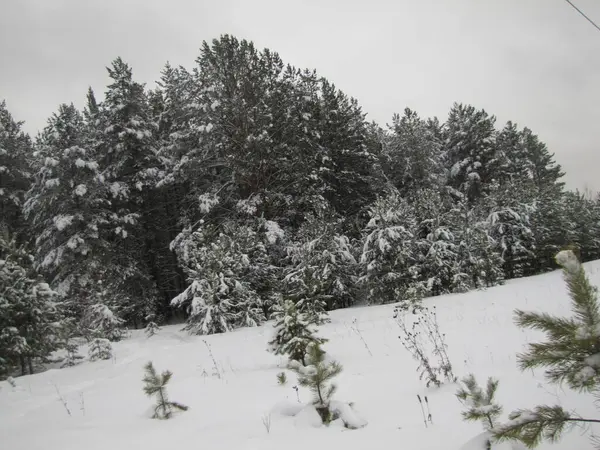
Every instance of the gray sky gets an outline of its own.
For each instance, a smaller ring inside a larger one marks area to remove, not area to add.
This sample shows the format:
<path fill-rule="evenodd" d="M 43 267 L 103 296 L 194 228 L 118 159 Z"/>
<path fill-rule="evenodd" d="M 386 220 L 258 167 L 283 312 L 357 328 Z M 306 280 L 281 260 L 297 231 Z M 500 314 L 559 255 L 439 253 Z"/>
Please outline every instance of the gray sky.
<path fill-rule="evenodd" d="M 383 124 L 390 121 L 392 115 L 408 106 L 424 117 L 436 115 L 443 120 L 454 101 L 470 103 L 498 116 L 499 126 L 509 119 L 533 130 L 546 142 L 566 171 L 569 187 L 600 189 L 600 33 L 563 0 L 243 0 L 2 0 L 0 11 L 0 99 L 4 98 L 15 119 L 26 121 L 25 129 L 34 135 L 62 102 L 83 106 L 88 84 L 100 95 L 108 81 L 105 68 L 118 55 L 132 65 L 135 78 L 152 86 L 165 62 L 192 68 L 202 42 L 226 33 L 254 41 L 259 48 L 267 47 L 280 53 L 284 61 L 299 67 L 314 68 L 360 102 L 369 118 Z M 573 0 L 586 13 L 600 23 L 600 0 Z"/>

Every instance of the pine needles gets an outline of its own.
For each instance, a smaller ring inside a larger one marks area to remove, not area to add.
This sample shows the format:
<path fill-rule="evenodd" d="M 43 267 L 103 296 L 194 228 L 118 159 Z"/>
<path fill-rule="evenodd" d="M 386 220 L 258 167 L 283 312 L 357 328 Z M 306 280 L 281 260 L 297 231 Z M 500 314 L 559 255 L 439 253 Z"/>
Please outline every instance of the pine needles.
<path fill-rule="evenodd" d="M 571 389 L 590 393 L 597 392 L 600 387 L 600 308 L 597 297 L 597 290 L 589 281 L 582 265 L 571 250 L 563 250 L 556 255 L 556 262 L 563 268 L 563 272 L 571 300 L 572 318 L 562 318 L 543 313 L 516 311 L 516 322 L 520 327 L 534 329 L 544 332 L 548 339 L 544 342 L 530 344 L 526 352 L 517 356 L 521 370 L 545 367 L 545 375 L 549 382 L 555 384 L 566 383 Z M 510 416 L 510 421 L 496 428 L 493 433 L 494 437 L 499 440 L 517 440 L 532 448 L 544 441 L 555 442 L 559 440 L 564 432 L 574 425 L 581 424 L 600 423 L 599 419 L 585 419 L 565 411 L 562 407 L 541 405 L 534 408 L 515 411 Z"/>
<path fill-rule="evenodd" d="M 184 411 L 188 410 L 188 407 L 180 403 L 169 401 L 167 394 L 166 387 L 172 376 L 172 372 L 168 371 L 164 371 L 161 375 L 158 375 L 151 361 L 145 365 L 145 375 L 142 381 L 145 383 L 143 390 L 148 397 L 156 396 L 157 401 L 152 418 L 163 419 L 170 419 L 175 411 Z"/>
<path fill-rule="evenodd" d="M 481 421 L 486 430 L 490 430 L 494 428 L 495 422 L 502 413 L 502 407 L 495 402 L 495 395 L 498 387 L 499 381 L 489 377 L 488 379 L 485 391 L 479 386 L 473 374 L 470 374 L 462 380 L 464 386 L 459 389 L 456 396 L 467 408 L 462 414 L 464 420 L 469 421 Z"/>

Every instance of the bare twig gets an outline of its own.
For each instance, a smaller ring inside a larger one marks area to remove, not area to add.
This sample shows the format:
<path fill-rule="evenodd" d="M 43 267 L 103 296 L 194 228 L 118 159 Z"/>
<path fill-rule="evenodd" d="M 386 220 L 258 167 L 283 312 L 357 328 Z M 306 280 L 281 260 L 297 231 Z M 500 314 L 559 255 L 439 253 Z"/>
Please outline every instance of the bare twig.
<path fill-rule="evenodd" d="M 203 340 L 204 343 L 208 350 L 208 351 L 213 363 L 213 376 L 215 376 L 220 379 L 222 378 L 222 374 L 220 369 L 215 358 L 210 345 L 206 340 Z"/>
<path fill-rule="evenodd" d="M 272 423 L 271 418 L 271 414 L 264 414 L 262 417 L 262 422 L 268 434 L 270 434 L 271 426 Z"/>
<path fill-rule="evenodd" d="M 352 329 L 359 337 L 363 343 L 366 349 L 369 353 L 372 357 L 373 355 L 373 354 L 370 349 L 361 332 L 358 327 L 357 319 L 355 318 L 354 317 Z"/>
<path fill-rule="evenodd" d="M 59 399 L 60 400 L 69 416 L 72 416 L 71 412 L 66 401 L 62 395 L 60 391 L 58 386 L 54 383 L 53 382 L 53 386 L 54 386 Z"/>
<path fill-rule="evenodd" d="M 420 408 L 422 412 L 422 417 L 426 428 L 428 427 L 427 420 L 424 409 L 422 400 L 420 395 L 418 393 L 417 396 L 420 406 Z"/>

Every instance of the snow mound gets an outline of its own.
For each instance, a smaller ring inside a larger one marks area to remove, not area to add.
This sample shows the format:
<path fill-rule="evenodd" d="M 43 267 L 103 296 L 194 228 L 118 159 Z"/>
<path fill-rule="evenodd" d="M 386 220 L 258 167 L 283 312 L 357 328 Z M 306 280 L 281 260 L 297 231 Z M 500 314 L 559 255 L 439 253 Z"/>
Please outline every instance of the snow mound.
<path fill-rule="evenodd" d="M 358 414 L 350 404 L 342 402 L 337 401 L 333 401 L 330 403 L 330 407 L 333 414 L 339 416 L 345 427 L 351 429 L 357 429 L 365 427 L 369 423 Z"/>

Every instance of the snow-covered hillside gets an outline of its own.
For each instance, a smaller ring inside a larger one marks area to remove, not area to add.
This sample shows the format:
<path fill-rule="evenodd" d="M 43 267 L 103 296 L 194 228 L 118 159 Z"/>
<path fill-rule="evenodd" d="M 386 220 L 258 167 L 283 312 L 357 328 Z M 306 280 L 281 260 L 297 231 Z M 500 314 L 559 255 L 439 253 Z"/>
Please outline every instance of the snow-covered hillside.
<path fill-rule="evenodd" d="M 343 448 L 349 450 L 401 449 L 405 450 L 458 449 L 483 431 L 479 424 L 461 422 L 461 405 L 455 397 L 456 385 L 444 385 L 440 388 L 426 388 L 416 375 L 416 364 L 398 340 L 399 329 L 393 317 L 393 305 L 342 310 L 331 313 L 331 323 L 322 327 L 319 333 L 330 340 L 323 348 L 345 367 L 338 379 L 337 400 L 354 402 L 357 412 L 369 422 L 365 428 L 350 431 L 339 425 L 315 427 L 308 413 L 290 417 L 283 414 L 290 404 L 297 404 L 294 375 L 288 371 L 288 385 L 277 385 L 276 375 L 284 366 L 284 360 L 265 351 L 272 332 L 271 325 L 207 337 L 192 336 L 180 331 L 181 326 L 164 327 L 153 338 L 147 338 L 142 331 L 134 331 L 131 338 L 114 345 L 114 360 L 83 363 L 72 368 L 58 369 L 16 379 L 16 388 L 5 382 L 0 383 L 0 448 L 9 450 L 130 449 L 202 448 L 213 450 L 246 450 Z M 436 304 L 441 331 L 445 333 L 455 371 L 459 378 L 472 371 L 483 383 L 489 375 L 500 379 L 498 400 L 504 407 L 504 419 L 512 409 L 533 406 L 542 402 L 562 405 L 590 415 L 594 413 L 593 398 L 546 386 L 541 373 L 520 373 L 515 365 L 516 353 L 538 336 L 518 330 L 513 324 L 513 310 L 517 308 L 569 315 L 569 301 L 560 271 L 549 274 L 509 282 L 505 285 L 487 290 L 425 300 L 426 305 Z M 152 402 L 142 391 L 143 366 L 150 359 L 159 371 L 170 369 L 174 374 L 168 389 L 171 399 L 188 405 L 190 409 L 167 421 L 151 420 L 147 414 Z M 540 448 L 569 449 L 591 448 L 588 438 L 575 430 L 558 445 L 543 444 Z M 425 428 L 416 394 L 428 396 L 434 425 Z M 600 286 L 600 261 L 585 265 L 592 281 Z M 299 395 L 302 402 L 310 402 L 310 393 L 300 388 Z M 270 433 L 262 422 L 270 418 Z M 214 367 L 209 348 L 219 367 Z"/>

